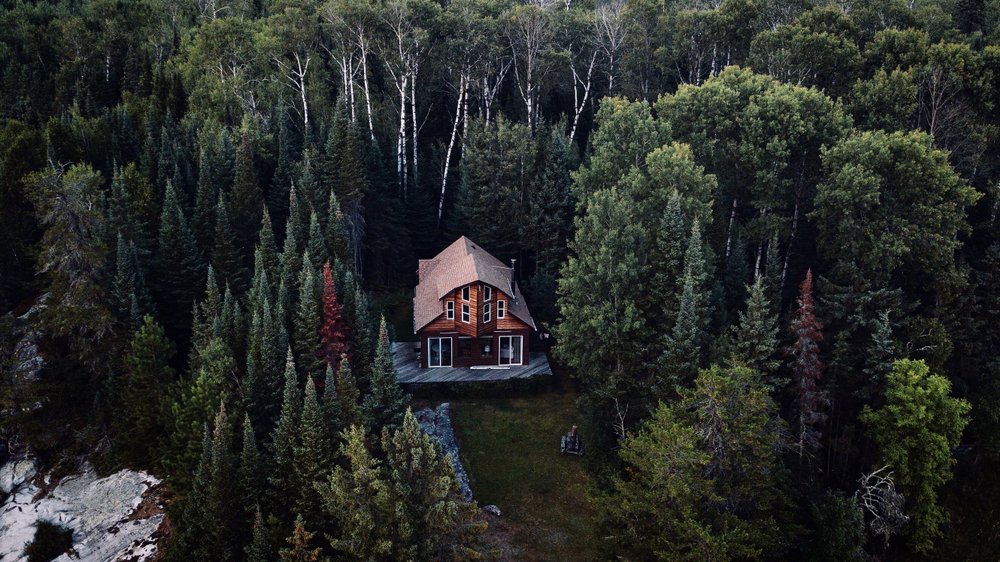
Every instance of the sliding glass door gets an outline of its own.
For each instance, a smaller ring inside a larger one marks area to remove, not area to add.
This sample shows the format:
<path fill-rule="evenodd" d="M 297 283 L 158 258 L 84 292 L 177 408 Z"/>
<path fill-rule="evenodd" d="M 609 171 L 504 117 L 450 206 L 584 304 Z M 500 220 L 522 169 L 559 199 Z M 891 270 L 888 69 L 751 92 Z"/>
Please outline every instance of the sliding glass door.
<path fill-rule="evenodd" d="M 499 365 L 522 365 L 522 336 L 499 336 Z"/>
<path fill-rule="evenodd" d="M 452 338 L 446 337 L 444 338 L 428 338 L 428 367 L 452 367 Z"/>

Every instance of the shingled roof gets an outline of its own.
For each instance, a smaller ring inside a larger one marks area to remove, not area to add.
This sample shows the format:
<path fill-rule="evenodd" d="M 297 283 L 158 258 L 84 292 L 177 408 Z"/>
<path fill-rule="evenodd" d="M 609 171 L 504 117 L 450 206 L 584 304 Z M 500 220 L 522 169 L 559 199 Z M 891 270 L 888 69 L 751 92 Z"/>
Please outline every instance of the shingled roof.
<path fill-rule="evenodd" d="M 444 313 L 444 297 L 455 289 L 472 283 L 481 282 L 493 286 L 512 297 L 512 301 L 508 303 L 507 312 L 535 329 L 535 326 L 523 297 L 513 278 L 512 269 L 484 250 L 468 238 L 464 235 L 432 259 L 419 261 L 419 282 L 416 288 L 414 300 L 414 332 L 418 331 Z"/>

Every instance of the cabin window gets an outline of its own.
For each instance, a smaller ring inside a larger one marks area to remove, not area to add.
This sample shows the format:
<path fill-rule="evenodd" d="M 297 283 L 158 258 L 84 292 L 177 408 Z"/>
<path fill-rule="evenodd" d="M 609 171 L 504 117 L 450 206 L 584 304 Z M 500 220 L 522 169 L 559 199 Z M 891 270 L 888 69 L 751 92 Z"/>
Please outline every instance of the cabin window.
<path fill-rule="evenodd" d="M 449 320 L 453 320 L 455 317 L 455 305 L 454 301 L 446 301 L 446 318 Z"/>
<path fill-rule="evenodd" d="M 493 336 L 485 336 L 479 338 L 479 358 L 490 358 L 494 357 L 493 340 Z"/>
<path fill-rule="evenodd" d="M 491 287 L 487 286 L 485 286 L 483 290 L 484 290 L 484 301 L 490 301 L 491 299 Z"/>
<path fill-rule="evenodd" d="M 471 300 L 470 299 L 470 287 L 463 287 L 462 290 L 462 300 L 467 301 Z"/>
<path fill-rule="evenodd" d="M 483 323 L 488 323 L 492 320 L 491 313 L 491 307 L 490 303 L 485 303 L 483 306 Z"/>
<path fill-rule="evenodd" d="M 441 338 L 428 338 L 428 367 L 452 367 L 452 339 L 449 337 Z"/>
<path fill-rule="evenodd" d="M 497 319 L 505 319 L 505 300 L 497 300 Z"/>
<path fill-rule="evenodd" d="M 499 365 L 522 365 L 522 336 L 500 336 L 499 349 Z"/>
<path fill-rule="evenodd" d="M 459 337 L 457 346 L 458 354 L 457 356 L 460 358 L 472 358 L 472 337 Z"/>
<path fill-rule="evenodd" d="M 470 306 L 467 304 L 462 304 L 462 322 L 466 323 L 470 323 L 471 320 L 470 315 Z"/>

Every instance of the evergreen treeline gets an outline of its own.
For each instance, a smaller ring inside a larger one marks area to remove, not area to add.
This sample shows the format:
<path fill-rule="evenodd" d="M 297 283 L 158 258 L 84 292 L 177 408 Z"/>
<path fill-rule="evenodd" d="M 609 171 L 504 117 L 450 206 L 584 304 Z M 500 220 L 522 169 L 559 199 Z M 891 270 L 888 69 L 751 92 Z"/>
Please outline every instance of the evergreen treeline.
<path fill-rule="evenodd" d="M 609 555 L 630 559 L 906 559 L 964 535 L 974 515 L 946 510 L 944 498 L 994 497 L 1000 427 L 1000 230 L 995 223 L 1000 175 L 1000 1 L 852 0 L 843 2 L 726 0 L 720 2 L 403 0 L 258 1 L 72 0 L 57 3 L 0 0 L 0 310 L 20 315 L 35 303 L 49 372 L 27 385 L 14 372 L 15 321 L 0 320 L 1 423 L 55 463 L 85 452 L 102 472 L 122 466 L 152 469 L 178 494 L 170 513 L 177 530 L 169 552 L 179 560 L 466 559 L 480 552 L 473 509 L 457 500 L 449 466 L 414 423 L 394 375 L 382 302 L 399 300 L 414 284 L 416 264 L 464 233 L 516 268 L 537 322 L 557 337 L 556 357 L 576 374 L 593 435 L 586 459 Z M 974 545 L 986 560 L 999 549 L 989 540 Z M 948 484 L 960 459 L 961 485 Z"/>

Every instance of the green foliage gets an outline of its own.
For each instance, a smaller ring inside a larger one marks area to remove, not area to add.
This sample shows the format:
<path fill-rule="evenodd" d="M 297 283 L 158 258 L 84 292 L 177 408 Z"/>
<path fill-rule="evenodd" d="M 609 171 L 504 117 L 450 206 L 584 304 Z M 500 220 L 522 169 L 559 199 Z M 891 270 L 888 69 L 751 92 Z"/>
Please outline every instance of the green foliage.
<path fill-rule="evenodd" d="M 121 387 L 115 389 L 121 397 L 122 408 L 114 412 L 113 419 L 116 434 L 115 447 L 122 462 L 129 466 L 142 467 L 150 466 L 156 443 L 150 443 L 150 439 L 161 434 L 161 408 L 165 395 L 165 391 L 175 380 L 176 374 L 168 364 L 175 351 L 173 343 L 166 338 L 164 330 L 148 315 L 143 318 L 143 325 L 132 338 L 130 349 L 124 360 L 123 373 L 117 382 Z"/>
<path fill-rule="evenodd" d="M 906 530 L 911 538 L 910 544 L 915 551 L 925 553 L 933 547 L 933 540 L 941 535 L 940 525 L 944 522 L 945 513 L 938 501 L 938 489 L 951 478 L 951 469 L 955 462 L 951 453 L 958 444 L 963 430 L 968 421 L 965 416 L 971 408 L 967 401 L 950 397 L 951 384 L 943 376 L 931 374 L 925 362 L 903 359 L 895 362 L 888 378 L 885 406 L 877 410 L 865 407 L 859 418 L 868 428 L 870 436 L 879 446 L 879 461 L 890 466 L 896 474 L 895 482 L 900 491 L 910 499 L 908 513 L 910 520 Z"/>
<path fill-rule="evenodd" d="M 390 343 L 387 332 L 385 318 L 381 318 L 378 345 L 373 366 L 371 372 L 371 390 L 364 398 L 361 409 L 365 427 L 373 431 L 393 430 L 399 427 L 409 402 L 409 397 L 402 390 L 398 383 Z M 350 394 L 345 394 L 345 399 L 349 399 Z"/>
<path fill-rule="evenodd" d="M 29 562 L 50 562 L 71 550 L 73 545 L 73 530 L 47 521 L 40 520 L 35 523 L 35 533 L 32 541 L 25 546 L 23 552 Z"/>
<path fill-rule="evenodd" d="M 298 495 L 296 499 L 295 511 L 298 517 L 296 527 L 303 520 L 314 527 L 322 521 L 319 499 L 312 488 L 311 484 L 322 480 L 326 474 L 331 463 L 331 445 L 328 439 L 328 432 L 324 413 L 319 401 L 313 379 L 309 377 L 306 384 L 301 418 L 297 432 L 298 442 L 293 448 L 294 468 L 294 476 L 298 486 Z"/>
<path fill-rule="evenodd" d="M 864 514 L 854 498 L 848 497 L 841 492 L 828 491 L 820 505 L 813 504 L 810 509 L 817 529 L 811 560 L 818 562 L 862 562 L 868 558 L 863 548 L 866 540 Z"/>
<path fill-rule="evenodd" d="M 777 337 L 778 330 L 777 319 L 765 294 L 762 278 L 758 277 L 753 286 L 746 287 L 750 295 L 747 301 L 747 312 L 739 312 L 739 323 L 733 330 L 735 339 L 733 352 L 735 357 L 749 367 L 765 375 L 773 373 L 781 363 L 773 357 L 777 351 L 778 342 Z"/>
<path fill-rule="evenodd" d="M 381 445 L 387 456 L 385 461 L 376 460 L 365 445 L 366 438 L 364 429 L 353 427 L 345 433 L 346 442 L 340 450 L 348 462 L 348 468 L 336 467 L 327 482 L 316 486 L 327 514 L 340 524 L 343 534 L 332 541 L 333 547 L 351 559 L 374 560 L 477 560 L 481 555 L 475 548 L 475 540 L 485 529 L 485 524 L 471 522 L 478 511 L 475 503 L 464 503 L 449 459 L 441 455 L 440 446 L 421 431 L 413 415 L 407 410 L 401 428 L 392 433 L 384 429 Z"/>
<path fill-rule="evenodd" d="M 158 302 L 173 303 L 171 307 L 162 311 L 161 317 L 168 334 L 179 339 L 189 337 L 188 331 L 192 320 L 188 303 L 194 304 L 200 295 L 200 289 L 204 284 L 201 255 L 194 237 L 190 230 L 173 185 L 168 183 L 166 189 L 159 233 L 159 243 L 156 255 L 156 269 L 155 286 Z"/>
<path fill-rule="evenodd" d="M 738 364 L 725 368 L 715 366 L 700 372 L 693 389 L 681 391 L 681 401 L 672 405 L 661 404 L 646 426 L 626 439 L 619 454 L 628 467 L 625 475 L 614 479 L 613 491 L 600 501 L 603 517 L 614 529 L 616 547 L 630 559 L 703 560 L 760 559 L 765 552 L 772 556 L 787 548 L 788 530 L 779 526 L 779 517 L 790 506 L 782 491 L 778 454 L 782 444 L 782 422 L 776 417 L 777 409 L 755 371 Z"/>

